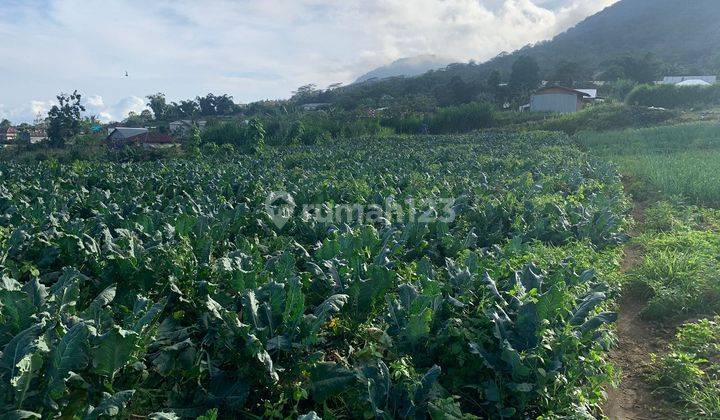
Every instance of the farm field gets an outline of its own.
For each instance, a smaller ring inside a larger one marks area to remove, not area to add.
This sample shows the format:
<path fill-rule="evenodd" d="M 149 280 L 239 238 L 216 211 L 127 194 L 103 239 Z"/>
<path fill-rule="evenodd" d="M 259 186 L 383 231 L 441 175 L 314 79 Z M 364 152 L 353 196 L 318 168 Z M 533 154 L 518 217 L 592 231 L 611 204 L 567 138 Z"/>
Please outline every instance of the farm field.
<path fill-rule="evenodd" d="M 487 134 L 412 137 L 266 149 L 261 155 L 232 155 L 136 163 L 0 163 L 0 413 L 2 418 L 96 418 L 109 416 L 234 418 L 510 418 L 599 415 L 604 385 L 618 378 L 607 359 L 619 262 L 630 208 L 615 167 L 585 154 L 566 135 L 543 133 Z"/>
<path fill-rule="evenodd" d="M 720 414 L 720 376 L 717 316 L 720 310 L 720 234 L 720 180 L 717 175 L 720 164 L 720 127 L 715 123 L 695 123 L 675 126 L 613 132 L 580 134 L 578 140 L 590 153 L 616 163 L 626 178 L 626 186 L 636 203 L 635 213 L 638 219 L 634 237 L 626 247 L 626 269 L 621 280 L 624 284 L 623 302 L 620 306 L 620 321 L 637 316 L 637 320 L 624 322 L 652 332 L 643 338 L 626 337 L 619 331 L 619 342 L 626 341 L 626 347 L 616 354 L 614 363 L 628 367 L 621 382 L 635 385 L 641 395 L 635 402 L 647 414 L 652 407 L 660 408 L 663 416 L 678 416 L 682 418 L 717 418 Z M 643 356 L 631 356 L 640 349 L 648 351 Z M 620 394 L 628 390 L 621 385 Z M 632 368 L 645 365 L 646 369 Z"/>

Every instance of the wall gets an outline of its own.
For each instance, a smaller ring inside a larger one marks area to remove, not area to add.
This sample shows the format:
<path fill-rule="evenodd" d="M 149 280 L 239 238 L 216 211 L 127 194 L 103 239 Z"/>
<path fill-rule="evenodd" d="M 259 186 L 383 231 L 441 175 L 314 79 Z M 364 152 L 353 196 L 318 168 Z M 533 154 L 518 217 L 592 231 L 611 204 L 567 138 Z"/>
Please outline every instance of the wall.
<path fill-rule="evenodd" d="M 577 95 L 566 93 L 547 93 L 549 94 L 533 95 L 531 99 L 531 105 L 530 110 L 536 112 L 547 112 L 570 113 L 575 112 L 581 109 L 581 105 Z"/>

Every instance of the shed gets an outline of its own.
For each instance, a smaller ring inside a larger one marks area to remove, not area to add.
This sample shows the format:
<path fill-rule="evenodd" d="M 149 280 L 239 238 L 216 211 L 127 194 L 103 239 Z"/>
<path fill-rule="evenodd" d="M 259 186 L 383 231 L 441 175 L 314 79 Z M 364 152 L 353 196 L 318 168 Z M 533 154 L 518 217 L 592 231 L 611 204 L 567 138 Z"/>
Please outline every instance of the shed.
<path fill-rule="evenodd" d="M 557 87 L 549 87 L 538 90 L 531 98 L 530 105 L 530 110 L 534 112 L 544 112 L 571 113 L 579 111 L 584 107 L 586 98 L 590 99 L 592 94 L 574 89 L 556 86 Z"/>
<path fill-rule="evenodd" d="M 677 85 L 683 82 L 693 80 L 697 80 L 704 81 L 710 85 L 717 84 L 717 76 L 707 75 L 705 76 L 666 76 L 663 80 L 662 84 L 670 84 Z"/>

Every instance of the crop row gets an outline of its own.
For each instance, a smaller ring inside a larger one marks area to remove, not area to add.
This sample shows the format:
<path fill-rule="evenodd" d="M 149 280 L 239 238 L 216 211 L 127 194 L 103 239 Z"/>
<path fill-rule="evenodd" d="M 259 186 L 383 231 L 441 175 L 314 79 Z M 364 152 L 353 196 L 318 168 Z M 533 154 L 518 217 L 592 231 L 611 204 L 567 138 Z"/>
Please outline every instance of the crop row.
<path fill-rule="evenodd" d="M 4 418 L 60 415 L 91 418 L 127 413 L 163 418 L 194 417 L 216 408 L 221 416 L 272 417 L 306 416 L 388 418 L 534 416 L 542 414 L 590 414 L 601 397 L 600 386 L 612 373 L 602 358 L 608 339 L 604 326 L 616 316 L 603 310 L 608 288 L 602 276 L 613 264 L 616 246 L 623 238 L 625 204 L 619 178 L 610 166 L 587 158 L 564 137 L 547 134 L 486 135 L 387 139 L 268 150 L 261 156 L 233 156 L 125 164 L 92 163 L 23 165 L 0 163 L 0 414 Z M 344 203 L 374 208 L 372 219 L 353 214 L 341 221 L 311 217 L 296 210 L 306 203 L 329 209 Z M 383 206 L 391 198 L 397 203 L 418 202 L 424 215 L 451 211 L 453 218 L 414 219 L 393 217 Z M 296 207 L 279 225 L 267 198 L 282 190 Z M 447 201 L 450 208 L 433 207 Z"/>

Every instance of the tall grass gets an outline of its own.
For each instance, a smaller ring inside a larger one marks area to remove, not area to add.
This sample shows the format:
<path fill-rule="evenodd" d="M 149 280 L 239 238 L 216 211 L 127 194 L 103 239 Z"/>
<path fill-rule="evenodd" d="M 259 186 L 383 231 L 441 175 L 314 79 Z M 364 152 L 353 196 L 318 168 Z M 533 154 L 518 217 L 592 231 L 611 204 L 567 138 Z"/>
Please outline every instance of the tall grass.
<path fill-rule="evenodd" d="M 720 207 L 720 139 L 720 123 L 694 123 L 671 126 L 598 133 L 581 133 L 578 137 L 579 142 L 592 153 L 610 160 L 618 164 L 624 172 L 644 181 L 661 193 L 667 195 L 680 195 L 697 204 Z"/>

